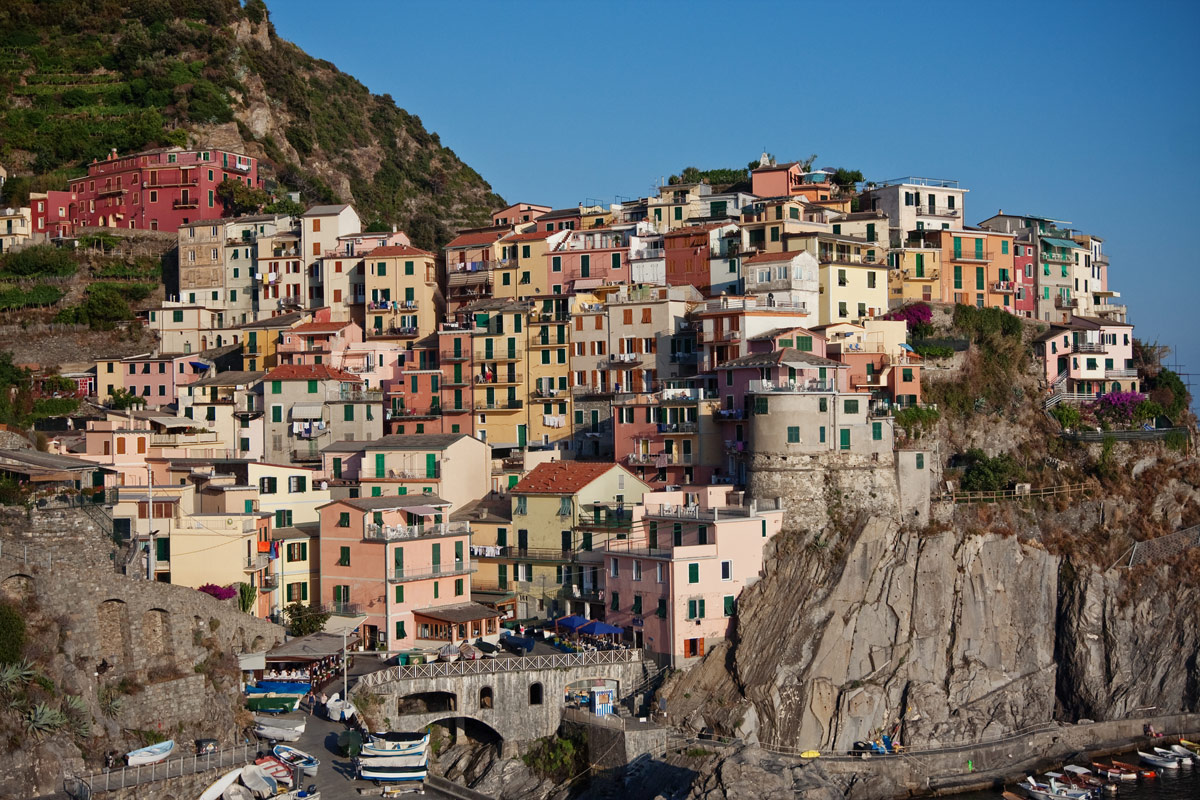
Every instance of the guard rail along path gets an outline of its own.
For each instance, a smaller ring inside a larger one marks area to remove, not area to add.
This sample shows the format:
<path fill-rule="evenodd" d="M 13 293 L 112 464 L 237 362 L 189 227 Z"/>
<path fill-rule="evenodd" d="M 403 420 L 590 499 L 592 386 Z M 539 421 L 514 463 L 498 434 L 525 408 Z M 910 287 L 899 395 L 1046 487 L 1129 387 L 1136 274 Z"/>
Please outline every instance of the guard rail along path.
<path fill-rule="evenodd" d="M 1034 488 L 1022 483 L 1013 489 L 990 491 L 951 491 L 934 498 L 935 501 L 959 503 L 992 502 L 1017 499 L 1036 498 L 1064 495 L 1069 498 L 1075 494 L 1084 494 L 1096 486 L 1093 482 L 1078 483 Z"/>
<path fill-rule="evenodd" d="M 85 776 L 81 778 L 93 792 L 112 791 L 222 768 L 241 766 L 254 761 L 261 747 L 260 743 L 247 743 L 237 746 L 202 755 L 193 755 L 170 759 L 154 764 L 131 766 Z"/>
<path fill-rule="evenodd" d="M 486 658 L 467 661 L 441 662 L 396 666 L 362 676 L 356 686 L 368 688 L 399 680 L 493 674 L 499 673 L 633 663 L 642 661 L 642 652 L 638 650 L 611 650 L 500 658 Z"/>

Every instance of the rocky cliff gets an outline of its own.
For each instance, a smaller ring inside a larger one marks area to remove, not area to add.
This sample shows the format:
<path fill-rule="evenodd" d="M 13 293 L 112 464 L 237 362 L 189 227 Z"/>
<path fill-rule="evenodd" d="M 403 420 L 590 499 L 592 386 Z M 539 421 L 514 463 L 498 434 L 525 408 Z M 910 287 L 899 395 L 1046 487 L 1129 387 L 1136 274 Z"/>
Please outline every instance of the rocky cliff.
<path fill-rule="evenodd" d="M 842 749 L 885 732 L 910 745 L 927 746 L 990 738 L 1048 720 L 1111 719 L 1151 706 L 1161 713 L 1195 710 L 1200 703 L 1200 672 L 1195 621 L 1200 595 L 1196 580 L 1200 551 L 1190 550 L 1131 569 L 1096 564 L 1113 547 L 1066 549 L 1062 528 L 1076 524 L 1081 540 L 1091 542 L 1096 520 L 1118 541 L 1128 541 L 1129 519 L 1120 512 L 1124 503 L 1160 506 L 1164 515 L 1185 520 L 1200 507 L 1200 494 L 1192 484 L 1175 480 L 1165 483 L 1170 498 L 1086 500 L 1057 507 L 1033 502 L 1000 511 L 942 504 L 935 523 L 917 530 L 852 503 L 822 526 L 797 521 L 776 540 L 764 578 L 742 595 L 733 642 L 669 684 L 668 707 L 677 721 L 767 743 L 803 748 Z M 1190 474 L 1190 466 L 1173 460 L 1172 471 Z"/>

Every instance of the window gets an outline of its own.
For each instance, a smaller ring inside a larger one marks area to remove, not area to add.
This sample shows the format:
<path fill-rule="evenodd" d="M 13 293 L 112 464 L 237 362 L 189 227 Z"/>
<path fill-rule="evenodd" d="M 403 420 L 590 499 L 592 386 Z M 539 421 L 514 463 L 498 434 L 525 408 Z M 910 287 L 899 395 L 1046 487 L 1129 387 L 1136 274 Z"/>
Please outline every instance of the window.
<path fill-rule="evenodd" d="M 735 609 L 735 596 L 731 595 L 726 595 L 723 599 L 723 615 L 726 617 L 730 617 L 734 615 Z"/>
<path fill-rule="evenodd" d="M 619 593 L 615 591 L 611 593 L 611 602 L 610 606 L 611 610 L 616 611 L 620 611 L 620 604 Z"/>
<path fill-rule="evenodd" d="M 273 494 L 277 492 L 277 478 L 273 477 L 264 477 L 259 479 L 259 490 L 260 494 Z"/>
<path fill-rule="evenodd" d="M 610 558 L 610 577 L 619 577 L 619 560 L 616 558 Z"/>
<path fill-rule="evenodd" d="M 799 443 L 800 439 L 799 426 L 787 426 L 787 443 Z"/>
<path fill-rule="evenodd" d="M 277 380 L 271 382 L 271 394 L 278 394 L 282 393 L 282 387 L 281 389 L 282 382 Z"/>
<path fill-rule="evenodd" d="M 702 619 L 705 615 L 705 602 L 703 598 L 698 599 L 692 599 L 688 601 L 688 619 Z"/>
<path fill-rule="evenodd" d="M 530 685 L 529 690 L 529 705 L 541 705 L 543 702 L 543 685 L 539 682 Z"/>
<path fill-rule="evenodd" d="M 292 524 L 292 511 L 280 509 L 275 512 L 275 527 L 279 528 L 286 527 L 290 527 Z"/>
<path fill-rule="evenodd" d="M 305 492 L 307 487 L 307 476 L 292 476 L 288 478 L 289 493 Z"/>
<path fill-rule="evenodd" d="M 454 581 L 454 592 L 455 596 L 462 596 L 464 593 L 464 579 L 459 578 Z"/>
<path fill-rule="evenodd" d="M 732 580 L 732 561 L 727 560 L 721 562 L 721 581 L 727 581 Z"/>
<path fill-rule="evenodd" d="M 688 564 L 688 584 L 699 584 L 699 564 L 695 562 Z"/>
<path fill-rule="evenodd" d="M 354 421 L 354 405 L 344 405 L 344 421 Z"/>
<path fill-rule="evenodd" d="M 278 405 L 274 405 L 272 408 L 272 422 L 278 423 L 282 421 L 282 406 Z"/>
<path fill-rule="evenodd" d="M 635 581 L 642 581 L 642 566 L 640 560 L 635 560 L 632 562 L 633 566 L 633 575 L 632 579 Z"/>
<path fill-rule="evenodd" d="M 838 305 L 838 311 L 839 317 L 848 317 L 847 304 L 845 301 L 841 301 Z"/>
<path fill-rule="evenodd" d="M 337 526 L 341 528 L 346 528 L 350 527 L 350 512 L 341 512 L 338 519 Z"/>
<path fill-rule="evenodd" d="M 307 543 L 301 542 L 288 544 L 286 550 L 286 557 L 288 562 L 307 561 Z"/>
<path fill-rule="evenodd" d="M 924 469 L 924 453 L 918 453 L 915 455 L 916 461 L 916 469 Z"/>
<path fill-rule="evenodd" d="M 882 422 L 872 422 L 872 439 L 875 441 L 882 441 Z"/>
<path fill-rule="evenodd" d="M 523 515 L 527 514 L 527 496 L 518 496 L 516 499 L 516 507 L 514 511 L 515 514 Z"/>
<path fill-rule="evenodd" d="M 1001 240 L 1001 253 L 1005 255 L 1009 254 L 1009 242 L 1006 240 Z"/>
<path fill-rule="evenodd" d="M 961 265 L 954 265 L 954 289 L 962 289 L 962 269 Z"/>
<path fill-rule="evenodd" d="M 819 408 L 819 412 L 828 412 L 828 398 L 824 397 L 820 397 L 818 401 Z"/>
<path fill-rule="evenodd" d="M 287 602 L 300 602 L 307 601 L 308 597 L 308 582 L 296 582 L 294 583 L 287 583 L 285 591 Z"/>
<path fill-rule="evenodd" d="M 346 567 L 350 566 L 350 546 L 341 546 L 340 551 L 339 558 L 336 565 Z"/>
<path fill-rule="evenodd" d="M 859 401 L 855 399 L 855 400 L 848 399 L 844 401 L 844 414 L 857 414 L 859 411 Z"/>

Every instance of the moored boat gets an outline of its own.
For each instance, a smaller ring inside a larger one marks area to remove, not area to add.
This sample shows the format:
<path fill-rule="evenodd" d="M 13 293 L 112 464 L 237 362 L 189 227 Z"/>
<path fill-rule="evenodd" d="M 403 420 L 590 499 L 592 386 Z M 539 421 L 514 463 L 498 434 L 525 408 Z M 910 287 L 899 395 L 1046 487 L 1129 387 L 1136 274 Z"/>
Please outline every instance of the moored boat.
<path fill-rule="evenodd" d="M 427 766 L 379 766 L 372 764 L 373 760 L 360 758 L 356 762 L 356 770 L 358 778 L 380 782 L 395 782 L 424 781 L 427 776 Z"/>
<path fill-rule="evenodd" d="M 307 718 L 302 716 L 297 717 L 277 716 L 279 717 L 267 716 L 255 716 L 255 724 L 281 728 L 290 728 L 302 730 L 306 727 Z"/>
<path fill-rule="evenodd" d="M 241 775 L 241 780 L 244 785 L 259 798 L 273 797 L 278 791 L 278 782 L 257 764 L 251 764 L 244 768 Z"/>
<path fill-rule="evenodd" d="M 126 763 L 130 766 L 146 765 L 159 762 L 167 758 L 173 750 L 175 745 L 174 740 L 169 740 L 131 751 L 126 754 Z"/>
<path fill-rule="evenodd" d="M 198 800 L 221 800 L 224 791 L 238 780 L 244 768 L 239 767 L 224 774 L 211 784 L 199 795 Z"/>
<path fill-rule="evenodd" d="M 424 750 L 406 754 L 372 755 L 364 754 L 360 756 L 360 761 L 369 762 L 371 766 L 421 767 L 426 766 L 428 761 L 428 751 Z"/>
<path fill-rule="evenodd" d="M 1140 779 L 1151 779 L 1157 777 L 1157 772 L 1151 769 L 1147 769 L 1131 764 L 1113 759 L 1112 763 L 1116 766 L 1132 772 Z"/>
<path fill-rule="evenodd" d="M 1169 752 L 1179 759 L 1183 764 L 1188 765 L 1196 763 L 1197 755 L 1191 750 L 1179 744 L 1171 745 Z M 1155 748 L 1157 752 L 1160 748 Z"/>
<path fill-rule="evenodd" d="M 246 700 L 246 707 L 252 711 L 267 713 L 289 713 L 295 710 L 299 701 L 299 697 L 274 695 L 269 694 L 251 697 Z"/>
<path fill-rule="evenodd" d="M 336 692 L 325 704 L 326 712 L 328 718 L 334 721 L 347 721 L 354 717 L 357 711 L 354 705 L 348 700 L 342 700 Z"/>
<path fill-rule="evenodd" d="M 1090 792 L 1073 789 L 1060 784 L 1052 778 L 1046 783 L 1040 783 L 1031 776 L 1027 776 L 1026 780 L 1018 785 L 1035 800 L 1082 800 L 1090 796 Z"/>
<path fill-rule="evenodd" d="M 254 731 L 255 735 L 262 739 L 290 742 L 298 741 L 302 736 L 305 730 L 304 725 L 298 728 L 274 726 L 269 724 L 260 723 L 255 726 Z"/>
<path fill-rule="evenodd" d="M 1105 764 L 1093 761 L 1092 766 L 1098 774 L 1107 778 L 1113 781 L 1135 781 L 1139 778 L 1136 770 L 1131 770 L 1112 764 Z"/>
<path fill-rule="evenodd" d="M 394 732 L 369 733 L 368 740 L 363 744 L 361 752 L 363 756 L 409 754 L 423 751 L 429 743 L 429 734 L 425 732 L 417 733 Z"/>
<path fill-rule="evenodd" d="M 227 787 L 221 795 L 221 800 L 253 800 L 255 795 L 245 786 L 238 784 L 234 784 Z"/>
<path fill-rule="evenodd" d="M 287 765 L 301 768 L 305 776 L 314 777 L 318 774 L 319 761 L 316 757 L 291 746 L 281 744 L 274 747 L 272 753 Z"/>
<path fill-rule="evenodd" d="M 1179 760 L 1173 756 L 1164 756 L 1139 750 L 1137 752 L 1140 758 L 1143 762 L 1162 770 L 1176 771 L 1180 768 Z"/>

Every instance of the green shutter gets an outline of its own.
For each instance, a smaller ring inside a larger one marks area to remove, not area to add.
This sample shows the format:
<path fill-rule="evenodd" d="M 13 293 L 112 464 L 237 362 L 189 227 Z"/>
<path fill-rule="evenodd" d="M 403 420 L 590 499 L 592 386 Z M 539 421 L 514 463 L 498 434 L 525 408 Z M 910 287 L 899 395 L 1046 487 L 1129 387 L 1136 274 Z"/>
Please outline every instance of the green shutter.
<path fill-rule="evenodd" d="M 689 584 L 695 584 L 699 582 L 699 567 L 698 563 L 690 563 L 688 566 L 688 580 Z"/>

